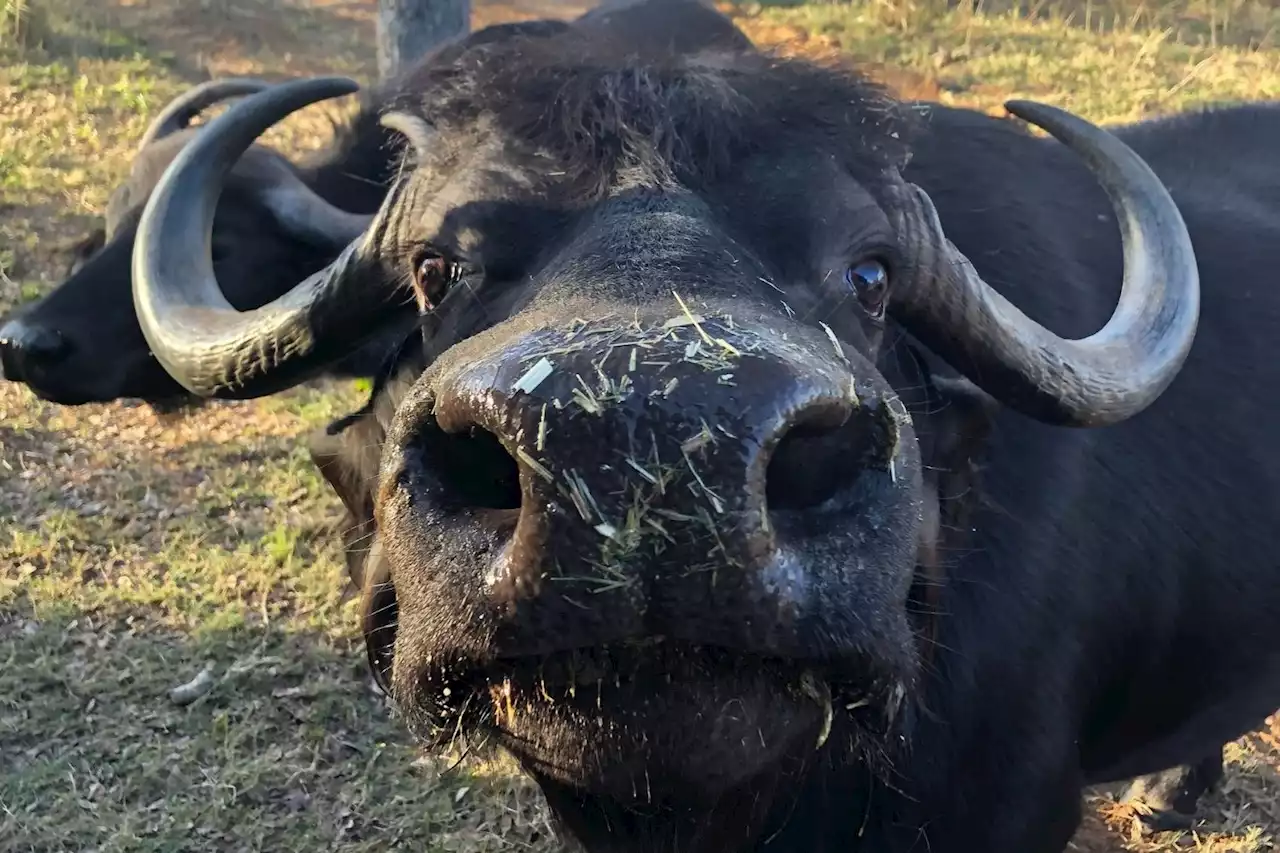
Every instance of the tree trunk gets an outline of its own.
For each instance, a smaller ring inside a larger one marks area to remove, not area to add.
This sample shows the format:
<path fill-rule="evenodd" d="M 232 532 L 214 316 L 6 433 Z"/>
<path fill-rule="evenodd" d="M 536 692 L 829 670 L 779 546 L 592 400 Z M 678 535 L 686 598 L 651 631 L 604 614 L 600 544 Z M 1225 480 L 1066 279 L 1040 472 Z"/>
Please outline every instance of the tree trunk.
<path fill-rule="evenodd" d="M 378 70 L 381 78 L 385 80 L 441 43 L 469 31 L 471 6 L 470 0 L 378 0 L 377 33 Z"/>

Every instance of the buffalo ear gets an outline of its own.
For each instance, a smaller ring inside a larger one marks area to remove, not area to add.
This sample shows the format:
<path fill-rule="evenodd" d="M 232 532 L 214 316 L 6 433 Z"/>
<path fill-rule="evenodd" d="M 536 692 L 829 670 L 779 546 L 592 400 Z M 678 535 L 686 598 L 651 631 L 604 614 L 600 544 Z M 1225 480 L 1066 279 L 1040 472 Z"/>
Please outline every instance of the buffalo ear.
<path fill-rule="evenodd" d="M 941 432 L 945 437 L 936 450 L 945 461 L 958 455 L 966 459 L 971 458 L 988 437 L 994 417 L 1001 404 L 976 385 L 964 377 L 933 374 L 930 378 L 930 383 L 940 404 L 944 407 L 938 414 L 943 426 Z"/>
<path fill-rule="evenodd" d="M 387 695 L 393 694 L 390 681 L 394 657 L 394 648 L 398 622 L 398 607 L 395 588 L 391 581 L 390 563 L 382 556 L 380 544 L 375 537 L 366 557 L 360 613 L 361 627 L 365 640 L 367 658 L 376 684 Z"/>
<path fill-rule="evenodd" d="M 935 481 L 941 513 L 940 523 L 950 527 L 963 525 L 974 504 L 981 459 L 1000 403 L 964 377 L 933 374 L 929 377 L 932 412 L 924 419 L 930 425 L 921 444 L 922 461 Z"/>
<path fill-rule="evenodd" d="M 924 420 L 928 425 L 920 448 L 925 466 L 937 477 L 941 501 L 946 502 L 962 496 L 955 490 L 961 481 L 968 487 L 988 438 L 1000 403 L 966 378 L 932 373 L 929 377 L 929 404 L 932 410 Z"/>
<path fill-rule="evenodd" d="M 326 428 L 313 432 L 308 439 L 308 451 L 322 476 L 339 497 L 346 511 L 342 524 L 341 534 L 348 575 L 356 593 L 364 589 L 366 581 L 366 568 L 376 531 L 373 486 L 376 479 L 378 456 L 381 445 L 381 429 L 372 416 L 358 415 L 333 422 Z M 374 430 L 378 435 L 369 435 Z"/>
<path fill-rule="evenodd" d="M 367 400 L 361 408 L 309 435 L 307 443 L 312 461 L 343 503 L 346 512 L 341 533 L 349 578 L 357 592 L 365 592 L 369 583 L 383 583 L 388 580 L 386 562 L 372 550 L 376 539 L 375 492 L 387 427 L 404 395 L 415 383 L 423 368 L 420 349 L 406 346 L 416 336 L 416 331 L 389 356 L 383 355 L 384 368 L 376 374 Z"/>
<path fill-rule="evenodd" d="M 927 376 L 927 412 L 916 418 L 916 432 L 920 447 L 925 494 L 915 582 L 911 592 L 913 611 L 921 621 L 921 638 L 930 656 L 937 643 L 944 588 L 948 582 L 944 555 L 964 550 L 967 540 L 971 517 L 979 503 L 981 460 L 999 404 L 968 379 L 929 372 Z"/>
<path fill-rule="evenodd" d="M 359 593 L 361 601 L 361 623 L 368 659 L 375 682 L 384 693 L 390 695 L 390 677 L 397 621 L 395 590 L 391 583 L 390 565 L 381 553 L 374 514 L 374 489 L 385 431 L 375 415 L 372 402 L 365 408 L 312 433 L 308 440 L 309 453 L 321 474 L 338 495 L 346 510 L 341 533 L 350 584 L 343 597 L 344 602 Z"/>

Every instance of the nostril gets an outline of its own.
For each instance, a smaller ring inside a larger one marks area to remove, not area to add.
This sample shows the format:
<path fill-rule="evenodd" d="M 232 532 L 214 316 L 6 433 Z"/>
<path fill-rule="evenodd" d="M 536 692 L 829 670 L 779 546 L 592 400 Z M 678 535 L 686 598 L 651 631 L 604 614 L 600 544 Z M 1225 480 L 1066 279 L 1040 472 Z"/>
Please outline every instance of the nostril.
<path fill-rule="evenodd" d="M 820 506 L 851 486 L 874 454 L 878 441 L 873 416 L 863 407 L 850 410 L 847 403 L 828 401 L 811 405 L 795 419 L 776 443 L 766 469 L 766 501 L 770 511 L 804 510 Z"/>
<path fill-rule="evenodd" d="M 481 427 L 471 425 L 459 431 L 446 432 L 434 421 L 422 430 L 415 444 L 422 465 L 439 484 L 442 490 L 441 499 L 460 507 L 506 510 L 519 509 L 522 501 L 518 465 L 496 436 Z"/>

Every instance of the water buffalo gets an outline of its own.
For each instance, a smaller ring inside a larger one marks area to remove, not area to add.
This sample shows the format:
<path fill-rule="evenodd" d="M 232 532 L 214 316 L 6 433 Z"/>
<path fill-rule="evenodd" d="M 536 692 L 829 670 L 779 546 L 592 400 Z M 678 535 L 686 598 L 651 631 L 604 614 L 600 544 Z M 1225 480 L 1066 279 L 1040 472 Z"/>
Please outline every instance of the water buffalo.
<path fill-rule="evenodd" d="M 0 325 L 0 377 L 27 384 L 38 396 L 65 406 L 135 397 L 165 406 L 191 399 L 152 356 L 139 329 L 130 291 L 129 262 L 138 218 L 166 167 L 200 130 L 190 123 L 214 106 L 269 87 L 261 80 L 232 78 L 209 81 L 190 90 L 165 107 L 144 134 L 127 179 L 110 197 L 103 227 L 76 245 L 67 278 L 43 299 L 22 308 Z M 296 165 L 269 147 L 256 144 L 247 149 L 227 177 L 217 211 L 212 240 L 216 272 L 232 305 L 240 310 L 258 307 L 284 293 L 296 281 L 326 266 L 383 200 L 395 160 L 387 146 L 388 132 L 377 123 L 378 112 L 397 96 L 395 78 L 363 95 L 361 109 L 339 127 L 330 146 Z M 627 25 L 633 42 L 679 52 L 689 42 L 739 48 L 751 44 L 734 26 L 698 26 L 708 12 L 700 7 L 690 12 L 677 3 L 666 21 L 633 13 L 631 0 L 611 0 L 573 22 L 581 29 Z M 561 21 L 530 21 L 496 25 L 442 45 L 419 62 L 441 61 L 473 45 L 515 34 L 538 37 L 557 33 L 571 25 Z M 395 338 L 393 333 L 328 366 L 325 373 L 339 377 L 368 376 L 377 370 Z"/>
<path fill-rule="evenodd" d="M 232 78 L 209 81 L 188 91 L 164 108 L 143 136 L 126 181 L 111 194 L 102 228 L 79 245 L 69 277 L 39 301 L 22 307 L 0 326 L 0 367 L 6 380 L 26 383 L 39 397 L 69 405 L 133 397 L 160 403 L 186 395 L 151 355 L 137 322 L 131 295 L 130 259 L 137 223 L 147 199 L 169 163 L 201 130 L 188 126 L 197 115 L 220 103 L 270 88 L 264 81 Z M 218 208 L 211 246 L 217 270 L 233 306 L 246 309 L 259 306 L 285 292 L 294 281 L 324 267 L 363 225 L 385 195 L 391 159 L 385 131 L 378 126 L 376 107 L 367 106 L 339 129 L 331 146 L 299 166 L 264 145 L 253 145 L 234 165 Z M 338 375 L 368 375 L 379 366 L 379 349 L 372 345 L 329 368 Z"/>
<path fill-rule="evenodd" d="M 1253 104 L 1103 130 L 1051 107 L 1016 101 L 1009 109 L 1057 138 L 979 112 L 895 101 L 855 73 L 746 50 L 657 54 L 628 44 L 625 31 L 570 29 L 546 39 L 501 39 L 419 68 L 381 120 L 405 138 L 403 167 L 377 214 L 332 263 L 262 309 L 240 313 L 226 302 L 203 244 L 227 166 L 269 126 L 303 105 L 352 90 L 343 79 L 306 80 L 245 98 L 182 152 L 147 204 L 134 254 L 134 290 L 144 333 L 166 370 L 197 396 L 247 398 L 290 388 L 417 306 L 423 326 L 364 408 L 313 439 L 312 454 L 358 524 L 347 540 L 349 566 L 364 588 L 369 662 L 414 732 L 427 744 L 465 734 L 506 747 L 539 783 L 562 829 L 590 851 L 1062 851 L 1079 823 L 1082 787 L 1202 762 L 1278 706 L 1280 576 L 1267 570 L 1280 467 L 1263 440 L 1279 426 L 1265 392 L 1278 381 L 1267 334 L 1280 303 L 1254 280 L 1280 262 L 1280 179 L 1268 142 L 1280 136 L 1280 108 Z"/>

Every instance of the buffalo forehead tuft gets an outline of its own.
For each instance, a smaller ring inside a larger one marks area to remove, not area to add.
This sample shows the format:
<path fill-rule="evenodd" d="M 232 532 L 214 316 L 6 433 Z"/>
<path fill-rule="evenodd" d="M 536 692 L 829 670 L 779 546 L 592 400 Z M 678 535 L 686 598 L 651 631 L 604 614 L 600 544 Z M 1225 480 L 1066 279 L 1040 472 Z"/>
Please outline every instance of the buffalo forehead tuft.
<path fill-rule="evenodd" d="M 616 184 L 619 173 L 638 172 L 675 181 L 695 189 L 732 174 L 737 163 L 761 151 L 783 151 L 792 146 L 823 147 L 873 190 L 885 171 L 903 164 L 916 115 L 875 83 L 848 69 L 757 53 L 706 53 L 690 57 L 632 52 L 604 38 L 586 38 L 579 32 L 569 31 L 550 38 L 517 38 L 477 45 L 452 57 L 450 62 L 425 64 L 391 107 L 415 111 L 452 137 L 495 132 L 553 157 L 588 195 L 598 196 Z"/>

